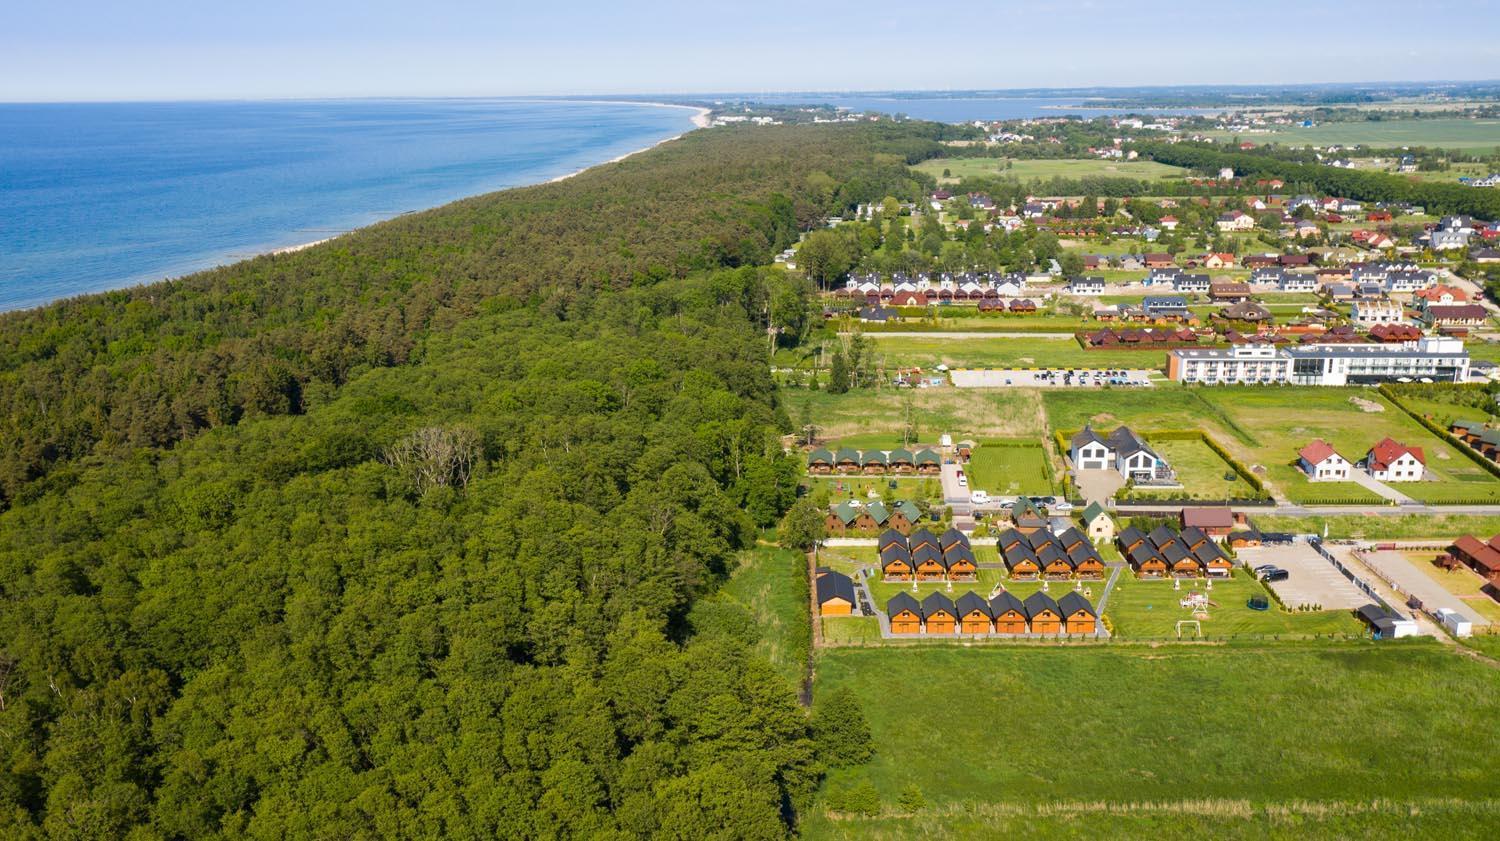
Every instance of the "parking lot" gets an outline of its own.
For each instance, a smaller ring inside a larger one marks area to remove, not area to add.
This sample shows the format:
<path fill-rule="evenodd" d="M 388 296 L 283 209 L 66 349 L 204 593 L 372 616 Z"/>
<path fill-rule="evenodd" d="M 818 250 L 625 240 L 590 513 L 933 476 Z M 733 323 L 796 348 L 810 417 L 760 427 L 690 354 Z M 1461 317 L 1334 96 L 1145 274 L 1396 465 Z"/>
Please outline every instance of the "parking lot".
<path fill-rule="evenodd" d="M 1150 387 L 1152 371 L 1139 369 L 1109 369 L 1017 368 L 1013 369 L 955 369 L 949 372 L 954 385 L 960 388 L 996 388 L 1013 387 L 1036 388 L 1098 388 L 1108 385 L 1119 387 Z"/>
<path fill-rule="evenodd" d="M 1290 544 L 1238 549 L 1239 560 L 1252 568 L 1265 564 L 1273 564 L 1288 571 L 1289 577 L 1285 580 L 1268 584 L 1283 604 L 1291 609 L 1310 604 L 1320 606 L 1324 609 L 1354 609 L 1371 602 L 1370 597 L 1366 595 L 1331 564 L 1323 558 L 1307 543 L 1298 542 Z"/>

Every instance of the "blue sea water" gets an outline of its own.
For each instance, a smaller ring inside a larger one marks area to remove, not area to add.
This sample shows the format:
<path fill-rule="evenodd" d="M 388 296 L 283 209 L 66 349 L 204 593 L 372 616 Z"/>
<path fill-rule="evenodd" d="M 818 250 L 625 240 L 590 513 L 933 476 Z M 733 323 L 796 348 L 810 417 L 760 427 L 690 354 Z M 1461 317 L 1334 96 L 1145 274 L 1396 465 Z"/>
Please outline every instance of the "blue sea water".
<path fill-rule="evenodd" d="M 691 128 L 691 110 L 621 103 L 466 99 L 444 100 L 47 104 L 0 104 L 0 310 L 23 308 L 74 295 L 176 276 L 277 248 L 314 241 L 386 218 L 482 192 L 545 181 L 656 143 Z"/>

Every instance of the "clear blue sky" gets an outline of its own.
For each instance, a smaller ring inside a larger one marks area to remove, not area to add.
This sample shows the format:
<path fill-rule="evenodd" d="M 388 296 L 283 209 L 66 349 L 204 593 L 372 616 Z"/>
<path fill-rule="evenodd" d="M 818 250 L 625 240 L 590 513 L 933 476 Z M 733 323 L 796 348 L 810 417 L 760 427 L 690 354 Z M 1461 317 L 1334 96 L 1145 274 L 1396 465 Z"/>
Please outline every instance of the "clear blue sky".
<path fill-rule="evenodd" d="M 1240 3 L 972 0 L 930 5 L 886 0 L 718 3 L 659 0 L 560 3 L 463 0 L 253 0 L 225 3 L 202 0 L 16 0 L 0 11 L 0 101 L 37 100 L 448 95 L 679 93 L 703 91 L 930 89 L 1205 83 L 1269 83 L 1500 78 L 1500 0 L 1321 2 L 1317 0 L 1246 0 Z"/>

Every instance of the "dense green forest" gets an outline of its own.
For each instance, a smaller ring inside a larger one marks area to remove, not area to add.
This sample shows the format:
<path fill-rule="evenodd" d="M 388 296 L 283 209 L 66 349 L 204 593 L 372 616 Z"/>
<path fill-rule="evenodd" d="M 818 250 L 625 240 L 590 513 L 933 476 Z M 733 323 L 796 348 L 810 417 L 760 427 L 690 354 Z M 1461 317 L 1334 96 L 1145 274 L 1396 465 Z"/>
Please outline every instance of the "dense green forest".
<path fill-rule="evenodd" d="M 807 716 L 786 679 L 751 651 L 750 622 L 692 607 L 793 501 L 799 465 L 783 457 L 777 436 L 790 427 L 765 365 L 767 327 L 794 327 L 810 313 L 808 286 L 774 269 L 753 268 L 826 213 L 919 188 L 902 164 L 933 152 L 931 129 L 912 125 L 706 131 L 564 182 L 486 196 L 367 229 L 297 254 L 262 258 L 178 281 L 83 298 L 0 318 L 0 389 L 5 439 L 0 546 L 0 838 L 781 837 L 791 832 L 822 772 L 818 735 L 849 730 L 848 709 Z"/>

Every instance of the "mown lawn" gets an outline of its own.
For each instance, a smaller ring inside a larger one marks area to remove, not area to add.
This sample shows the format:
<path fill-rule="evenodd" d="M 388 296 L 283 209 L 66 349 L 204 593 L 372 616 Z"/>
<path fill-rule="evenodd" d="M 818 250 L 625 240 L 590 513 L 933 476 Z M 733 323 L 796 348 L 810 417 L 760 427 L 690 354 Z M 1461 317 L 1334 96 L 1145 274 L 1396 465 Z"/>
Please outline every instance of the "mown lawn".
<path fill-rule="evenodd" d="M 1158 495 L 1164 497 L 1184 497 L 1193 499 L 1212 500 L 1256 497 L 1256 492 L 1244 479 L 1234 472 L 1229 464 L 1201 440 L 1149 440 L 1149 430 L 1142 430 L 1154 450 L 1177 471 L 1178 481 L 1184 487 L 1180 490 L 1162 490 Z"/>
<path fill-rule="evenodd" d="M 1047 455 L 1039 439 L 1027 439 L 1023 442 L 1000 439 L 986 439 L 979 442 L 966 469 L 972 489 L 982 489 L 993 495 L 1050 495 L 1056 493 L 1056 487 L 1049 477 L 1047 466 Z M 1028 446 L 1016 446 L 1024 442 Z"/>
<path fill-rule="evenodd" d="M 818 656 L 816 692 L 846 687 L 862 700 L 877 753 L 867 765 L 831 771 L 820 799 L 803 817 L 807 838 L 996 837 L 996 828 L 1035 829 L 1031 814 L 1066 837 L 1116 837 L 1138 828 L 1141 837 L 1268 837 L 1349 836 L 1353 828 L 1408 833 L 1416 815 L 1436 803 L 1466 838 L 1500 819 L 1493 783 L 1500 775 L 1500 757 L 1483 724 L 1500 713 L 1500 671 L 1429 643 L 1312 642 L 1247 646 L 941 647 L 827 650 Z M 826 795 L 862 782 L 873 785 L 885 814 L 830 818 Z M 925 804 L 913 813 L 896 805 L 903 788 L 918 786 Z M 1269 824 L 1273 832 L 1251 833 L 1256 824 Z M 1083 824 L 1059 818 L 1080 811 Z"/>
<path fill-rule="evenodd" d="M 1195 611 L 1181 605 L 1181 601 L 1194 591 L 1206 594 L 1211 602 L 1207 610 L 1208 618 L 1198 619 L 1202 638 L 1217 640 L 1254 637 L 1309 637 L 1342 635 L 1353 638 L 1365 635 L 1362 626 L 1349 611 L 1285 612 L 1271 598 L 1269 611 L 1254 611 L 1246 605 L 1252 596 L 1270 597 L 1267 588 L 1243 569 L 1236 569 L 1231 579 L 1213 581 L 1210 589 L 1206 581 L 1183 581 L 1174 589 L 1174 582 L 1161 580 L 1138 580 L 1130 576 L 1123 576 L 1109 596 L 1107 613 L 1120 640 L 1159 639 L 1176 639 L 1178 621 L 1195 619 Z M 1188 627 L 1183 638 L 1192 640 L 1195 631 Z"/>
<path fill-rule="evenodd" d="M 941 502 L 941 487 L 938 479 L 934 477 L 886 477 L 840 476 L 820 477 L 809 476 L 803 478 L 803 485 L 815 494 L 827 491 L 831 503 L 835 504 L 847 500 L 856 500 L 863 503 L 879 500 L 889 503 L 905 500 L 925 500 Z"/>

